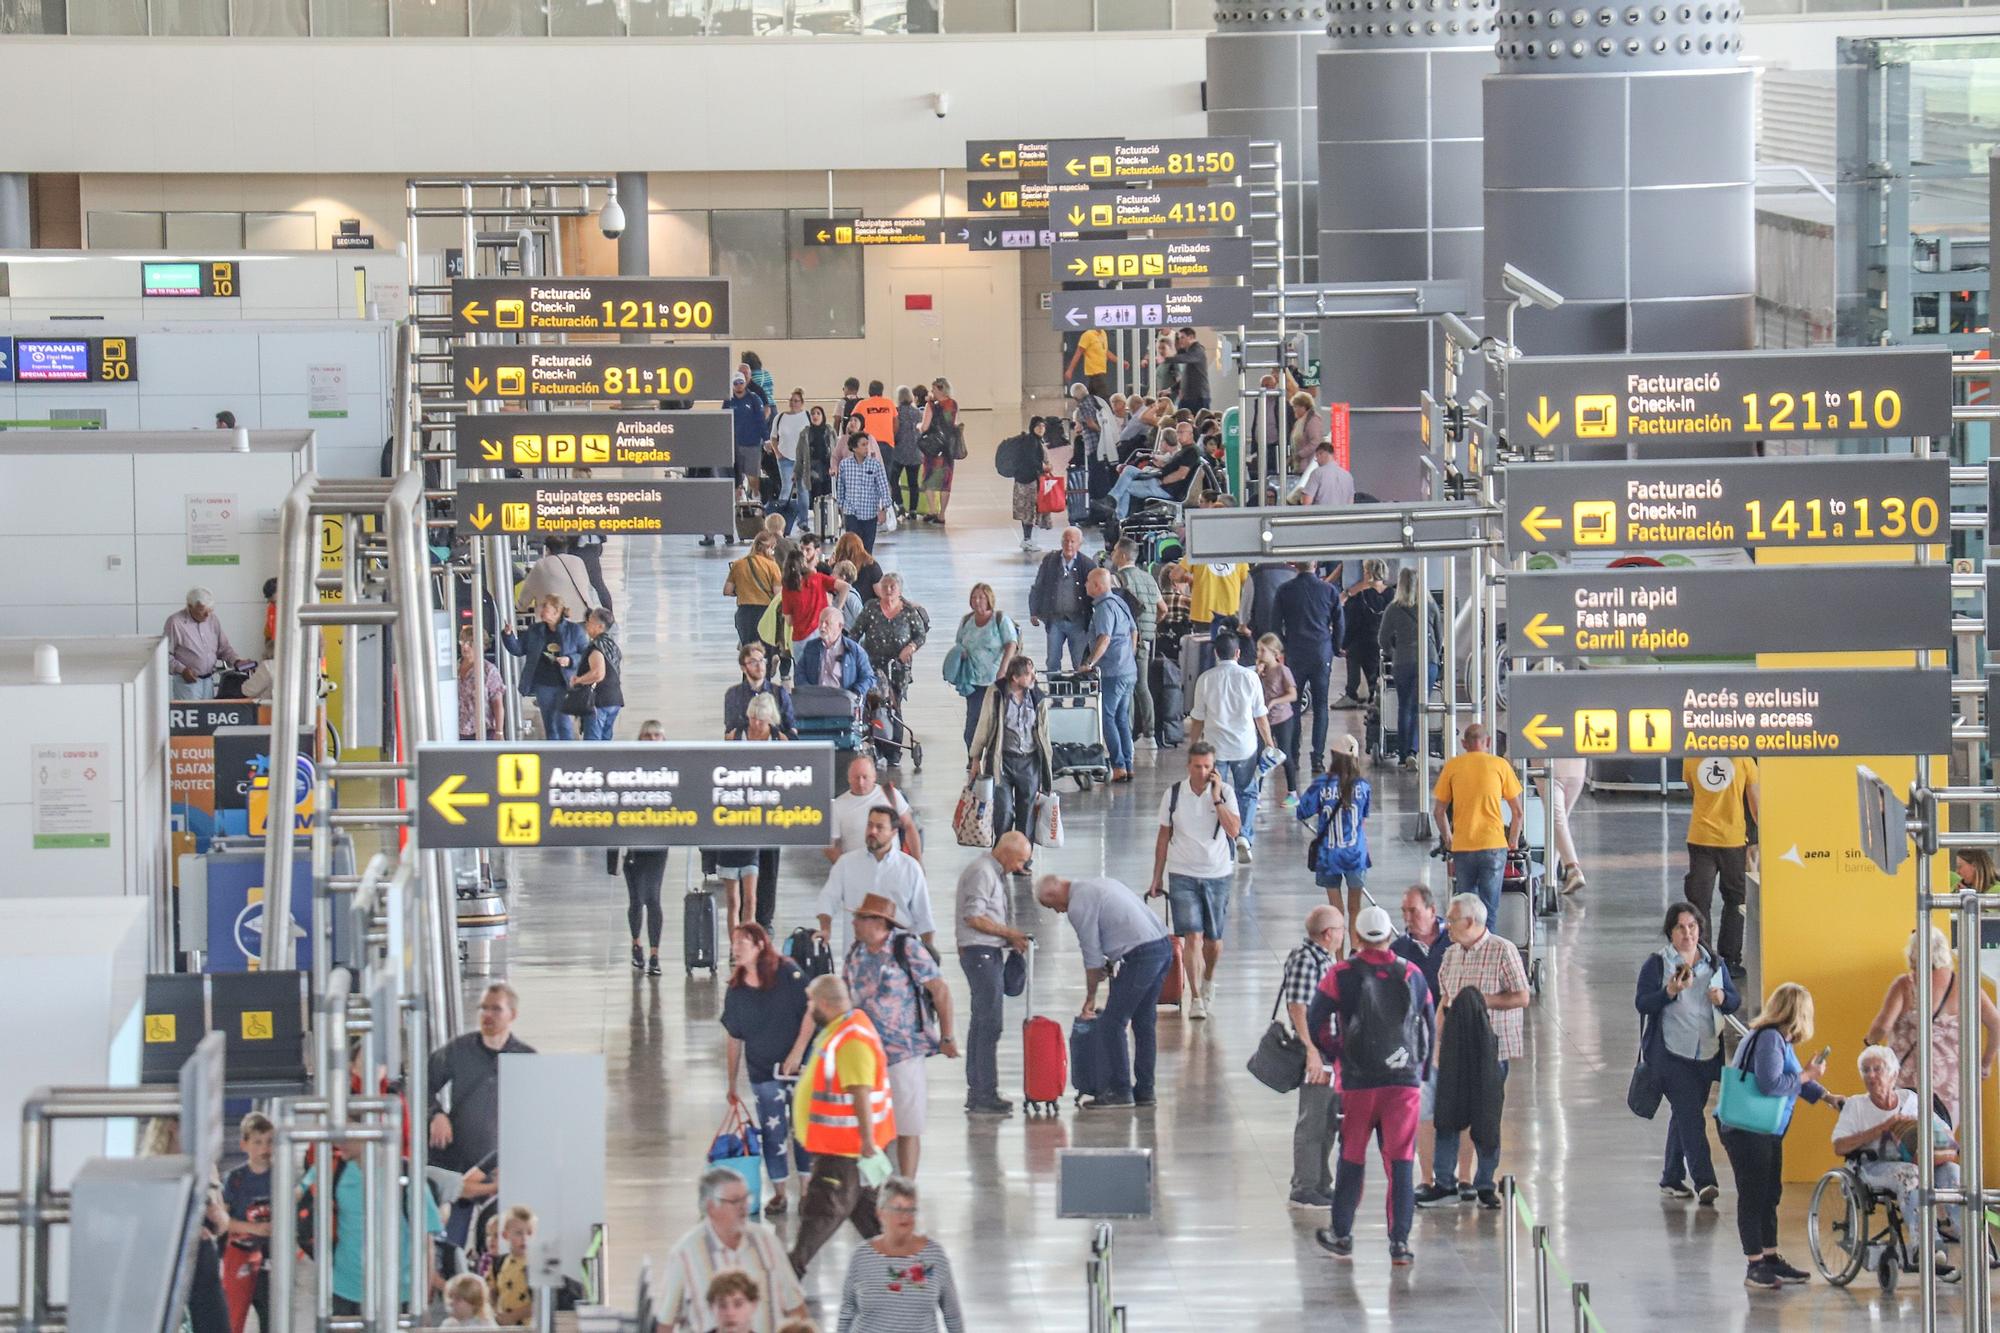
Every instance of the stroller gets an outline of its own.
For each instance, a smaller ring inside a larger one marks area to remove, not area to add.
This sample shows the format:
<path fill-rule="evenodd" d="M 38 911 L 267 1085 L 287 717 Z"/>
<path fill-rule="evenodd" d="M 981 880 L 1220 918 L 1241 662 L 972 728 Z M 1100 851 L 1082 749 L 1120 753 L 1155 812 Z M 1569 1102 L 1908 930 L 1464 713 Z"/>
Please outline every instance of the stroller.
<path fill-rule="evenodd" d="M 867 704 L 867 731 L 877 758 L 886 766 L 900 766 L 904 753 L 908 753 L 912 771 L 921 772 L 923 753 L 921 739 L 907 723 L 904 713 L 904 702 L 912 680 L 911 667 L 899 659 L 891 659 L 878 677 L 877 687 L 869 693 Z"/>

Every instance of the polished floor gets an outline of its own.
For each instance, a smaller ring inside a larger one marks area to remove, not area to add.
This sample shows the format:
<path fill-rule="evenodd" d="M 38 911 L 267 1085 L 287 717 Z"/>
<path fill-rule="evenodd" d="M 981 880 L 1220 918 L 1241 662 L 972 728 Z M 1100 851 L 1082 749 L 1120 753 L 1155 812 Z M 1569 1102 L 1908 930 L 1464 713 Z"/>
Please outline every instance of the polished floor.
<path fill-rule="evenodd" d="M 959 1065 L 937 1058 L 922 1169 L 923 1227 L 950 1251 L 972 1329 L 1083 1329 L 1089 1222 L 1055 1219 L 1055 1158 L 1063 1147 L 1146 1145 L 1156 1150 L 1157 1215 L 1116 1224 L 1116 1293 L 1136 1331 L 1317 1326 L 1500 1329 L 1503 1217 L 1464 1208 L 1418 1215 L 1413 1269 L 1388 1267 L 1379 1164 L 1373 1164 L 1352 1263 L 1331 1260 L 1311 1240 L 1325 1216 L 1286 1208 L 1293 1101 L 1265 1091 L 1242 1068 L 1270 1013 L 1283 958 L 1319 893 L 1303 866 L 1304 839 L 1286 811 L 1264 802 L 1256 865 L 1240 872 L 1212 1022 L 1188 1023 L 1162 1011 L 1159 1109 L 1133 1115 L 966 1121 Z M 1529 1013 L 1529 1054 L 1509 1080 L 1503 1163 L 1549 1232 L 1558 1264 L 1589 1287 L 1605 1330 L 1916 1326 L 1914 1296 L 1883 1297 L 1868 1280 L 1844 1291 L 1816 1284 L 1775 1294 L 1744 1290 L 1726 1164 L 1721 1210 L 1662 1201 L 1655 1188 L 1664 1122 L 1638 1122 L 1622 1105 L 1637 1032 L 1630 990 L 1666 903 L 1679 895 L 1685 810 L 1646 799 L 1586 797 L 1573 825 L 1592 879 L 1548 932 L 1546 987 Z M 517 1033 L 543 1050 L 603 1052 L 611 1091 L 607 1197 L 615 1291 L 625 1291 L 641 1256 L 662 1254 L 695 1218 L 694 1187 L 725 1096 L 720 981 L 683 979 L 677 959 L 679 913 L 669 903 L 666 977 L 636 978 L 626 959 L 622 887 L 595 852 L 522 856 L 511 933 L 497 965 L 523 995 Z M 900 775 L 922 818 L 947 975 L 964 1005 L 962 981 L 950 954 L 952 884 L 969 854 L 951 843 L 948 818 L 962 779 L 961 704 L 937 669 L 973 581 L 992 582 L 1008 612 L 1022 618 L 1035 557 L 1019 551 L 999 479 L 968 463 L 949 526 L 886 535 L 880 556 L 934 616 L 935 642 L 919 656 L 912 718 L 927 742 L 925 770 Z M 626 540 L 606 559 L 624 628 L 626 706 L 620 736 L 659 716 L 675 739 L 720 736 L 721 692 L 735 679 L 731 606 L 719 595 L 728 557 L 684 541 Z M 1134 785 L 1064 797 L 1069 846 L 1044 861 L 1064 874 L 1104 873 L 1144 886 L 1158 794 L 1181 770 L 1180 755 L 1141 745 Z M 1374 885 L 1391 910 L 1401 887 L 1438 874 L 1407 833 L 1419 797 L 1412 774 L 1378 773 Z M 1081 1002 L 1082 978 L 1074 936 L 1061 919 L 1037 909 L 1021 887 L 1015 910 L 1045 947 L 1038 1009 L 1066 1020 Z M 817 854 L 787 853 L 780 879 L 780 928 L 807 922 L 825 867 Z M 819 1257 L 806 1284 L 831 1329 L 851 1231 Z M 1784 1245 L 1803 1264 L 1806 1187 L 1791 1187 L 1784 1208 Z M 1019 1002 L 1010 1002 L 1001 1062 L 1003 1089 L 1019 1089 Z M 1831 1131 L 1831 1114 L 1805 1110 L 1799 1132 Z M 677 855 L 667 887 L 684 882 Z M 1553 1326 L 1571 1327 L 1566 1300 Z M 1941 1307 L 1956 1321 L 1955 1292 Z"/>

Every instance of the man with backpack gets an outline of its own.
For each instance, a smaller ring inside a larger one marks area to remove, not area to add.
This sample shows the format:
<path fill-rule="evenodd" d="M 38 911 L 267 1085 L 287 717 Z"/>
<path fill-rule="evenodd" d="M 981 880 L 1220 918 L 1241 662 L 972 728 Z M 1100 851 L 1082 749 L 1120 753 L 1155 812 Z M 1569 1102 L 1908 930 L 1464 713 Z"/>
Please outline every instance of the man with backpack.
<path fill-rule="evenodd" d="M 854 942 L 846 956 L 842 977 L 855 1005 L 872 1020 L 886 1057 L 888 1083 L 896 1111 L 899 1172 L 914 1180 L 919 1164 L 920 1137 L 925 1127 L 928 1086 L 924 1060 L 934 1052 L 958 1059 L 959 1052 L 954 1038 L 951 994 L 929 951 L 899 919 L 895 902 L 873 892 L 862 899 L 853 916 Z"/>
<path fill-rule="evenodd" d="M 1389 949 L 1396 929 L 1385 911 L 1371 904 L 1354 921 L 1358 951 L 1326 973 L 1306 1015 L 1314 1042 L 1324 1058 L 1337 1061 L 1343 1120 L 1329 1227 L 1316 1231 L 1316 1243 L 1339 1259 L 1352 1258 L 1352 1226 L 1361 1199 L 1369 1138 L 1376 1137 L 1389 1172 L 1388 1214 L 1391 1264 L 1400 1268 L 1415 1261 L 1408 1240 L 1415 1209 L 1415 1145 L 1421 1089 L 1434 1044 L 1434 1013 L 1428 984 L 1421 970 Z"/>
<path fill-rule="evenodd" d="M 1181 937 L 1184 1015 L 1191 1020 L 1205 1019 L 1215 971 L 1221 952 L 1234 871 L 1233 844 L 1242 826 L 1235 790 L 1218 776 L 1215 746 L 1199 739 L 1189 746 L 1186 783 L 1177 783 L 1161 797 L 1153 873 L 1146 897 L 1159 897 L 1164 879 L 1174 932 Z"/>

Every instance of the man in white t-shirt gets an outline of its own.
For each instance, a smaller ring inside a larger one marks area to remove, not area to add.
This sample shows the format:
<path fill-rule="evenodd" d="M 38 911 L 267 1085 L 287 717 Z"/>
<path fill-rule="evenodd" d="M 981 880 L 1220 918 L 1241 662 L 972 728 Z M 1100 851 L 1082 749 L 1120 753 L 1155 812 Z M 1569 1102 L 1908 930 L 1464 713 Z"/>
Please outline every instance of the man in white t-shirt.
<path fill-rule="evenodd" d="M 898 847 L 896 829 L 886 806 L 878 806 L 868 814 L 863 845 L 839 858 L 817 902 L 818 929 L 840 956 L 849 940 L 835 941 L 835 922 L 849 922 L 863 900 L 872 894 L 884 897 L 898 905 L 898 917 L 934 951 L 935 929 L 927 880 L 921 865 Z"/>
<path fill-rule="evenodd" d="M 823 852 L 830 863 L 836 863 L 844 853 L 864 848 L 868 812 L 878 806 L 887 805 L 896 811 L 901 832 L 913 855 L 922 857 L 921 839 L 911 807 L 900 790 L 878 783 L 875 761 L 867 755 L 858 755 L 849 763 L 846 789 L 834 799 L 831 809 L 832 839 Z"/>
<path fill-rule="evenodd" d="M 1163 795 L 1159 807 L 1154 866 L 1147 898 L 1160 896 L 1164 877 L 1174 932 L 1182 938 L 1182 1008 L 1188 1019 L 1206 1019 L 1212 996 L 1214 974 L 1221 955 L 1233 875 L 1232 841 L 1242 827 L 1234 789 L 1216 773 L 1216 749 L 1210 741 L 1198 740 L 1189 745 L 1186 782 L 1176 783 Z"/>
<path fill-rule="evenodd" d="M 1833 1132 L 1833 1147 L 1843 1158 L 1866 1150 L 1876 1154 L 1876 1159 L 1858 1164 L 1860 1178 L 1869 1186 L 1898 1192 L 1906 1236 L 1912 1248 L 1907 1260 L 1912 1264 L 1919 1262 L 1914 1246 L 1923 1240 L 1918 1220 L 1919 1166 L 1909 1158 L 1914 1138 L 1904 1139 L 1918 1124 L 1919 1106 L 1916 1091 L 1896 1086 L 1900 1058 L 1887 1046 L 1864 1047 L 1856 1062 L 1867 1092 L 1845 1098 Z M 1940 1188 L 1956 1188 L 1960 1180 L 1956 1149 L 1948 1127 L 1934 1116 L 1935 1180 Z M 1939 1253 L 1936 1269 L 1942 1277 L 1954 1271 Z M 1955 1228 L 1958 1220 L 1958 1208 L 1946 1209 Z"/>
<path fill-rule="evenodd" d="M 1215 665 L 1196 681 L 1188 731 L 1189 741 L 1206 740 L 1213 746 L 1218 771 L 1233 788 L 1242 822 L 1233 842 L 1239 863 L 1250 864 L 1260 780 L 1258 765 L 1260 749 L 1274 747 L 1262 685 L 1256 673 L 1240 664 L 1241 637 L 1233 633 L 1222 633 L 1214 638 Z"/>

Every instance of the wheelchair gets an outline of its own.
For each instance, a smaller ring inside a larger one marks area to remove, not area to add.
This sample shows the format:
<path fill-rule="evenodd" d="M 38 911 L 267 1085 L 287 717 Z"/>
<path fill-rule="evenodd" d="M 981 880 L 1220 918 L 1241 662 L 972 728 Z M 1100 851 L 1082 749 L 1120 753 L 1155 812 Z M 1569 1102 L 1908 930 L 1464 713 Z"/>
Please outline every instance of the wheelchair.
<path fill-rule="evenodd" d="M 1864 1269 L 1872 1270 L 1883 1293 L 1894 1293 L 1902 1276 L 1918 1270 L 1904 1258 L 1909 1253 L 1907 1220 L 1901 1215 L 1899 1195 L 1892 1189 L 1871 1186 L 1863 1180 L 1859 1167 L 1875 1160 L 1872 1152 L 1853 1155 L 1842 1166 L 1829 1170 L 1815 1185 L 1807 1222 L 1809 1247 L 1815 1266 L 1824 1280 L 1836 1287 L 1848 1286 Z M 1946 1280 L 1955 1280 L 1955 1274 L 1942 1274 Z"/>

